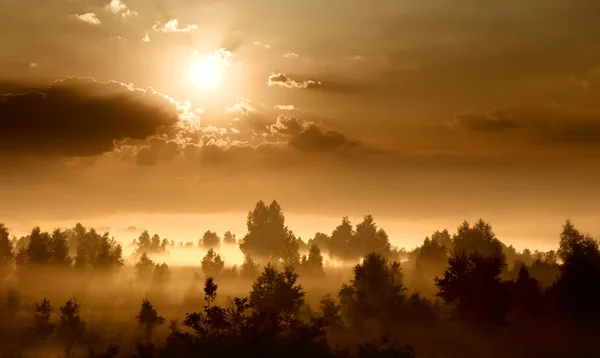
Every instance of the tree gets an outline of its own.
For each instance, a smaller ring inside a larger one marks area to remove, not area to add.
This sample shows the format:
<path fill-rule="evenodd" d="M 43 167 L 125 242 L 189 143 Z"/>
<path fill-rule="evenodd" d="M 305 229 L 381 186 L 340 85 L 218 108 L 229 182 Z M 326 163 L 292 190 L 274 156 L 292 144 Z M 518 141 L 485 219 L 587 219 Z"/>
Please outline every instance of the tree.
<path fill-rule="evenodd" d="M 144 253 L 156 253 L 165 252 L 169 242 L 166 238 L 161 241 L 160 235 L 156 234 L 151 237 L 148 231 L 145 229 L 135 242 L 137 245 L 136 254 L 140 255 Z"/>
<path fill-rule="evenodd" d="M 67 345 L 68 349 L 72 348 L 74 344 L 79 343 L 83 340 L 85 332 L 85 325 L 79 315 L 79 305 L 70 299 L 64 306 L 60 307 L 61 314 L 60 319 L 60 324 L 58 328 L 58 337 Z"/>
<path fill-rule="evenodd" d="M 35 227 L 29 236 L 29 244 L 25 251 L 28 263 L 33 264 L 45 264 L 49 262 L 52 256 L 52 252 L 50 246 L 50 235 L 46 232 L 42 232 L 39 227 Z"/>
<path fill-rule="evenodd" d="M 260 274 L 259 265 L 259 264 L 254 261 L 251 255 L 246 254 L 244 258 L 244 261 L 241 267 L 240 272 L 241 276 L 244 278 L 253 280 Z"/>
<path fill-rule="evenodd" d="M 353 227 L 348 218 L 349 217 L 344 217 L 341 224 L 334 230 L 331 236 L 329 247 L 330 253 L 329 252 L 330 257 L 339 259 L 344 260 L 348 260 L 357 259 L 353 251 L 352 246 L 355 233 Z"/>
<path fill-rule="evenodd" d="M 273 261 L 284 259 L 287 261 L 293 261 L 297 255 L 293 251 L 296 246 L 295 238 L 291 232 L 285 224 L 285 219 L 282 210 L 278 203 L 274 200 L 268 207 L 261 201 L 259 201 L 253 211 L 249 212 L 247 220 L 247 224 L 248 232 L 241 241 L 239 245 L 243 253 Z"/>
<path fill-rule="evenodd" d="M 229 231 L 228 231 L 224 233 L 223 239 L 223 243 L 226 245 L 236 245 L 237 243 L 235 234 L 233 234 Z"/>
<path fill-rule="evenodd" d="M 289 314 L 297 314 L 304 303 L 304 298 L 305 294 L 301 285 L 296 284 L 298 274 L 290 267 L 286 267 L 283 272 L 278 271 L 273 265 L 268 264 L 254 283 L 250 295 L 250 301 L 251 305 L 261 312 Z"/>
<path fill-rule="evenodd" d="M 53 308 L 48 300 L 44 297 L 43 301 L 41 303 L 37 304 L 34 310 L 34 316 L 33 314 L 34 324 L 33 329 L 41 338 L 45 338 L 51 334 L 54 329 L 54 325 L 50 321 Z"/>
<path fill-rule="evenodd" d="M 417 286 L 422 291 L 427 291 L 434 288 L 433 278 L 442 275 L 447 264 L 448 258 L 448 248 L 444 246 L 437 240 L 426 237 L 422 245 L 415 250 L 415 271 L 413 276 L 413 280 Z"/>
<path fill-rule="evenodd" d="M 66 232 L 56 229 L 52 234 L 49 244 L 52 257 L 51 258 L 51 262 L 56 265 L 68 267 L 73 261 L 69 254 L 70 250 L 68 244 L 68 237 Z"/>
<path fill-rule="evenodd" d="M 314 237 L 313 239 L 309 239 L 307 245 L 310 247 L 314 245 L 318 246 L 320 248 L 325 251 L 329 252 L 330 251 L 330 247 L 331 238 L 327 235 L 323 233 L 319 232 L 317 232 Z"/>
<path fill-rule="evenodd" d="M 458 251 L 449 258 L 449 265 L 442 278 L 434 278 L 439 291 L 437 295 L 447 304 L 455 305 L 458 315 L 466 321 L 499 324 L 504 322 L 505 315 L 509 308 L 510 290 L 509 284 L 501 281 L 500 275 L 505 265 L 503 256 L 498 255 L 492 256 L 485 256 L 476 251 L 469 254 L 464 251 Z"/>
<path fill-rule="evenodd" d="M 9 270 L 13 263 L 15 257 L 13 250 L 13 244 L 9 238 L 9 234 L 8 229 L 5 224 L 0 222 L 0 278 Z"/>
<path fill-rule="evenodd" d="M 320 277 L 324 276 L 323 263 L 323 257 L 320 250 L 318 246 L 312 245 L 310 248 L 308 256 L 304 255 L 301 264 L 302 272 L 310 276 L 316 277 Z"/>
<path fill-rule="evenodd" d="M 397 324 L 397 320 L 393 317 L 400 315 L 405 305 L 406 298 L 405 293 L 406 289 L 403 282 L 403 276 L 399 262 L 388 263 L 381 254 L 371 253 L 364 258 L 363 262 L 356 265 L 353 270 L 354 276 L 349 284 L 344 284 L 339 292 L 340 302 L 344 316 L 348 318 L 350 325 L 359 329 L 365 329 L 364 323 L 368 321 L 378 322 L 384 330 Z"/>
<path fill-rule="evenodd" d="M 216 232 L 213 232 L 209 230 L 204 233 L 202 238 L 198 241 L 198 246 L 201 247 L 208 249 L 218 249 L 220 245 L 221 240 Z"/>
<path fill-rule="evenodd" d="M 558 296 L 559 304 L 577 321 L 585 324 L 594 322 L 600 319 L 600 308 L 597 304 L 600 300 L 600 252 L 597 241 L 587 235 L 584 235 L 576 229 L 572 222 L 566 220 L 560 238 L 560 248 L 558 254 L 563 263 L 560 267 L 560 274 L 553 288 L 553 292 Z"/>
<path fill-rule="evenodd" d="M 224 266 L 225 264 L 220 255 L 215 253 L 215 252 L 211 247 L 207 253 L 202 260 L 201 264 L 202 270 L 207 276 L 217 276 L 223 272 Z"/>
<path fill-rule="evenodd" d="M 490 224 L 480 219 L 472 226 L 465 220 L 458 228 L 457 233 L 453 236 L 454 248 L 454 252 L 462 251 L 468 254 L 476 252 L 484 256 L 488 256 L 504 257 L 501 243 L 496 237 Z"/>
<path fill-rule="evenodd" d="M 341 314 L 341 306 L 337 304 L 330 294 L 327 294 L 321 298 L 319 307 L 321 315 L 328 326 L 334 329 L 339 329 L 343 324 Z"/>
<path fill-rule="evenodd" d="M 153 281 L 158 284 L 165 284 L 169 282 L 171 278 L 171 271 L 166 263 L 163 262 L 162 264 L 156 264 L 154 271 Z"/>
<path fill-rule="evenodd" d="M 75 267 L 86 270 L 114 270 L 124 265 L 122 257 L 122 247 L 112 238 L 110 238 L 108 232 L 100 236 L 93 228 L 86 232 L 84 227 L 76 228 L 76 231 L 79 230 L 78 237 L 78 242 L 75 260 Z"/>
<path fill-rule="evenodd" d="M 433 233 L 431 237 L 431 240 L 441 245 L 447 249 L 449 252 L 453 247 L 453 243 L 452 238 L 450 234 L 447 229 L 442 230 L 444 231 L 439 231 L 439 230 Z"/>
<path fill-rule="evenodd" d="M 147 299 L 144 299 L 142 303 L 141 309 L 139 313 L 136 318 L 139 324 L 144 326 L 147 338 L 149 339 L 155 327 L 161 325 L 165 323 L 165 318 L 159 315 L 157 311 Z"/>
<path fill-rule="evenodd" d="M 378 229 L 373 217 L 370 215 L 366 215 L 361 223 L 357 224 L 353 242 L 353 247 L 355 250 L 355 255 L 359 257 L 372 253 L 378 253 L 385 257 L 389 257 L 391 248 L 388 236 L 383 229 Z"/>
<path fill-rule="evenodd" d="M 136 276 L 138 280 L 143 281 L 147 281 L 152 276 L 155 266 L 155 262 L 148 258 L 146 253 L 144 251 L 138 261 L 135 265 Z"/>

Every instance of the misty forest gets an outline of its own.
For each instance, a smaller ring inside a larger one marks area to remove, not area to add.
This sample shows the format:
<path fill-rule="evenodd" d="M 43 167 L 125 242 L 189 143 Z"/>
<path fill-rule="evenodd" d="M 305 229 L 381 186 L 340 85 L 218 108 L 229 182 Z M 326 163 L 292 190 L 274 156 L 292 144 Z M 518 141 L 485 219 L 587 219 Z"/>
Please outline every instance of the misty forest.
<path fill-rule="evenodd" d="M 556 236 L 557 250 L 545 252 L 525 250 L 519 252 L 496 237 L 490 223 L 483 220 L 459 223 L 456 229 L 435 231 L 413 250 L 393 248 L 385 231 L 368 214 L 360 223 L 351 223 L 346 216 L 331 233 L 318 233 L 305 242 L 286 226 L 283 210 L 275 200 L 269 206 L 260 200 L 247 216 L 247 233 L 238 239 L 233 233 L 199 232 L 198 242 L 180 242 L 145 231 L 132 243 L 124 243 L 106 234 L 78 224 L 71 228 L 46 232 L 35 226 L 27 236 L 14 237 L 8 223 L 0 224 L 0 352 L 3 357 L 407 357 L 600 357 L 600 348 L 596 341 L 600 328 L 600 252 L 598 242 L 566 221 Z M 228 250 L 242 251 L 244 259 L 229 263 L 222 253 Z M 173 265 L 182 254 L 195 256 L 195 266 Z"/>

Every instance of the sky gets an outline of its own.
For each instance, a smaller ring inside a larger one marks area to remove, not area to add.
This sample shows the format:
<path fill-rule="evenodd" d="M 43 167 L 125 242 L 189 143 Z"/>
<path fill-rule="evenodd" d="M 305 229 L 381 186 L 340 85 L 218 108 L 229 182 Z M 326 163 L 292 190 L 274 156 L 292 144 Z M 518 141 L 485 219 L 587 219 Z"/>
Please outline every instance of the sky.
<path fill-rule="evenodd" d="M 363 215 L 371 213 L 397 246 L 413 247 L 438 228 L 454 231 L 461 221 L 482 218 L 492 223 L 500 239 L 518 247 L 556 247 L 562 222 L 569 218 L 585 232 L 598 236 L 600 151 L 600 25 L 596 18 L 600 4 L 594 0 L 473 1 L 455 0 L 286 0 L 40 0 L 18 1 L 0 0 L 0 169 L 0 218 L 17 232 L 25 232 L 34 225 L 59 226 L 81 222 L 119 232 L 132 225 L 186 238 L 198 237 L 207 229 L 245 233 L 245 216 L 258 200 L 280 202 L 292 230 L 307 240 L 317 231 L 330 233 L 345 215 L 357 223 Z"/>

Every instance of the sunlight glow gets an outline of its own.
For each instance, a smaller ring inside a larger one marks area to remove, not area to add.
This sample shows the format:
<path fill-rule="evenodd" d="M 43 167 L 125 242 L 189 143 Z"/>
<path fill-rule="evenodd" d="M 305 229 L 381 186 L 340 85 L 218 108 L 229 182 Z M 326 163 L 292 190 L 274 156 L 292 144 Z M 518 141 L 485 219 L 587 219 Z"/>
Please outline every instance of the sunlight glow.
<path fill-rule="evenodd" d="M 206 57 L 202 58 L 197 51 L 194 51 L 191 58 L 190 79 L 199 89 L 215 89 L 221 86 L 223 74 L 223 70 L 231 64 L 232 53 L 223 49 L 219 49 L 208 54 Z"/>

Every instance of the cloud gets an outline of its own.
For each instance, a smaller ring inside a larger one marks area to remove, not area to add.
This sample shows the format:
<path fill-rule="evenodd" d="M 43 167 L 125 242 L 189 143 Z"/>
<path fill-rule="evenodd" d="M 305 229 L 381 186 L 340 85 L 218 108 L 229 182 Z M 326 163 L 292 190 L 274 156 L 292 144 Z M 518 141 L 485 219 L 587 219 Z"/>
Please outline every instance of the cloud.
<path fill-rule="evenodd" d="M 279 110 L 294 111 L 295 109 L 294 105 L 275 105 L 274 108 Z"/>
<path fill-rule="evenodd" d="M 127 8 L 127 6 L 120 1 L 122 0 L 112 0 L 105 6 L 105 10 L 111 12 L 115 14 L 119 14 L 123 17 L 133 16 L 137 16 L 139 14 L 138 13 Z"/>
<path fill-rule="evenodd" d="M 116 142 L 129 138 L 140 140 L 157 134 L 163 128 L 168 128 L 179 122 L 185 109 L 180 103 L 149 88 L 144 90 L 117 81 L 101 82 L 88 78 L 79 78 L 74 77 L 56 81 L 48 88 L 16 94 L 0 95 L 0 155 L 18 155 L 68 157 L 92 156 L 112 151 Z"/>
<path fill-rule="evenodd" d="M 142 38 L 142 41 L 148 43 L 150 42 L 150 38 L 148 34 L 144 34 L 146 35 Z"/>
<path fill-rule="evenodd" d="M 320 81 L 306 80 L 302 82 L 298 82 L 292 79 L 286 75 L 282 73 L 279 73 L 270 75 L 267 82 L 269 86 L 278 86 L 288 88 L 301 88 L 303 89 L 320 87 L 322 84 Z"/>
<path fill-rule="evenodd" d="M 600 144 L 600 109 L 589 108 L 584 110 L 576 106 L 572 107 L 549 106 L 536 108 L 493 109 L 484 115 L 472 114 L 464 114 L 455 116 L 451 126 L 474 132 L 489 132 L 502 133 L 506 135 L 515 132 L 515 139 L 517 128 L 519 137 L 525 139 L 529 144 L 546 145 L 554 146 L 559 145 L 582 145 L 587 146 Z"/>
<path fill-rule="evenodd" d="M 283 57 L 286 58 L 299 58 L 299 55 L 297 53 L 291 52 L 286 53 Z"/>
<path fill-rule="evenodd" d="M 269 49 L 271 48 L 271 45 L 261 43 L 261 42 L 256 41 L 252 43 L 254 44 L 254 45 L 263 47 Z"/>
<path fill-rule="evenodd" d="M 472 131 L 493 132 L 497 132 L 519 128 L 520 124 L 508 112 L 496 109 L 494 109 L 483 115 L 478 115 L 470 113 L 460 114 L 454 116 L 454 124 Z"/>
<path fill-rule="evenodd" d="M 350 140 L 343 134 L 334 130 L 326 130 L 314 123 L 300 120 L 295 117 L 288 117 L 280 114 L 277 119 L 275 124 L 270 126 L 271 133 L 280 134 L 289 137 L 287 144 L 294 149 L 306 152 L 323 152 L 343 148 L 347 148 L 356 147 L 360 145 L 359 141 Z"/>
<path fill-rule="evenodd" d="M 254 108 L 250 105 L 250 101 L 246 99 L 236 102 L 234 105 L 226 107 L 225 112 L 227 114 L 240 114 L 247 115 L 251 113 L 255 113 L 257 112 L 255 108 Z"/>
<path fill-rule="evenodd" d="M 75 15 L 78 19 L 82 21 L 93 25 L 97 25 L 101 24 L 101 22 L 93 12 L 88 13 L 80 14 Z"/>
<path fill-rule="evenodd" d="M 195 24 L 189 24 L 184 27 L 180 28 L 179 25 L 179 21 L 176 19 L 172 19 L 163 25 L 159 21 L 153 26 L 153 30 L 157 32 L 170 33 L 186 33 L 193 32 L 199 29 L 199 26 Z"/>

